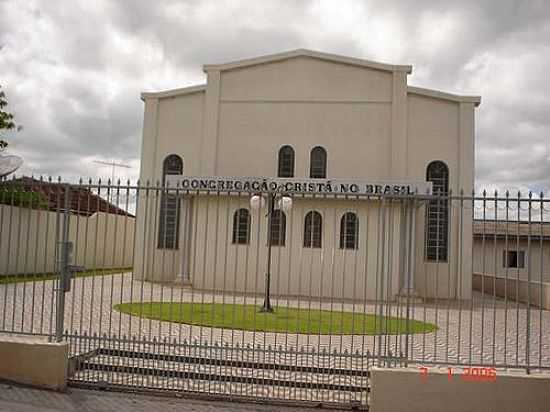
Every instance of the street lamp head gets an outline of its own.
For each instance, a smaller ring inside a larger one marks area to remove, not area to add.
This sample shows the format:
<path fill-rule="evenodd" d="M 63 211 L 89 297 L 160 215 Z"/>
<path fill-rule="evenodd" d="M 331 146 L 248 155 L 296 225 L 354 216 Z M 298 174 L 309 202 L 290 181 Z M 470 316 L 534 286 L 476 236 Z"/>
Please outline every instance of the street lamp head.
<path fill-rule="evenodd" d="M 279 209 L 283 211 L 283 212 L 287 212 L 291 210 L 293 201 L 292 202 L 292 198 L 287 196 L 282 196 L 278 201 L 277 205 Z"/>
<path fill-rule="evenodd" d="M 264 207 L 266 202 L 264 198 L 260 195 L 256 194 L 250 197 L 250 206 L 252 210 L 258 210 Z"/>

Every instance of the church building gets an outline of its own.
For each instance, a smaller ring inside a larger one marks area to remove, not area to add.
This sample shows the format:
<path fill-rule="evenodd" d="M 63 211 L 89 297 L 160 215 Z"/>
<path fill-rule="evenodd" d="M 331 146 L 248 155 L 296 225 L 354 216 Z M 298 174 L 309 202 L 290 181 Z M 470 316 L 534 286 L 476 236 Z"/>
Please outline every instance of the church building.
<path fill-rule="evenodd" d="M 397 300 L 401 296 L 428 298 L 470 299 L 472 287 L 472 211 L 467 202 L 454 201 L 453 195 L 472 192 L 474 180 L 474 116 L 481 97 L 459 95 L 407 85 L 413 66 L 388 64 L 303 49 L 220 64 L 203 65 L 207 83 L 185 88 L 141 94 L 145 105 L 140 180 L 142 186 L 137 205 L 134 277 L 152 282 L 182 282 L 192 289 L 244 295 L 263 295 L 267 281 L 274 297 L 304 297 L 344 301 Z"/>

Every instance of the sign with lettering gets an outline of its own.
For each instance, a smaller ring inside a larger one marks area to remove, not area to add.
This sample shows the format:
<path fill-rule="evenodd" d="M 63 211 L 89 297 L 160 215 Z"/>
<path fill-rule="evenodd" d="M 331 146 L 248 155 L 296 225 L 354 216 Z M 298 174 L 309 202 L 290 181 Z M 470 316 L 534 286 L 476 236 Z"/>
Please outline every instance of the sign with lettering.
<path fill-rule="evenodd" d="M 194 191 L 221 192 L 246 192 L 250 193 L 267 192 L 276 192 L 292 194 L 328 194 L 351 195 L 396 195 L 431 194 L 431 182 L 392 182 L 362 181 L 331 179 L 305 179 L 283 178 L 239 177 L 198 177 L 178 175 L 168 175 L 165 182 L 169 188 Z"/>

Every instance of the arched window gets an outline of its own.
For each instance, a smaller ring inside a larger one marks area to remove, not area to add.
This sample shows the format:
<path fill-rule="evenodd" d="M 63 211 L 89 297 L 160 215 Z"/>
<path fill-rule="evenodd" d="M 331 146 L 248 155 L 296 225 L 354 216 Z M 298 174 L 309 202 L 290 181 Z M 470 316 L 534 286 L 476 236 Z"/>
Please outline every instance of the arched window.
<path fill-rule="evenodd" d="M 310 160 L 310 178 L 326 178 L 327 158 L 327 151 L 322 147 L 318 146 L 311 149 Z"/>
<path fill-rule="evenodd" d="M 340 228 L 340 249 L 357 249 L 358 247 L 359 224 L 358 219 L 356 214 L 351 212 L 347 212 L 341 217 Z"/>
<path fill-rule="evenodd" d="M 294 149 L 290 146 L 286 145 L 281 147 L 279 151 L 278 162 L 278 172 L 277 176 L 283 178 L 289 178 L 294 177 L 294 170 L 295 156 Z"/>
<path fill-rule="evenodd" d="M 428 165 L 426 175 L 427 181 L 432 182 L 432 197 L 428 202 L 426 209 L 426 223 L 425 227 L 426 251 L 426 259 L 430 261 L 446 261 L 448 252 L 448 219 L 449 221 L 448 211 L 449 171 L 447 165 L 441 161 L 433 161 Z"/>
<path fill-rule="evenodd" d="M 232 242 L 235 244 L 248 244 L 250 240 L 250 214 L 248 210 L 244 208 L 241 208 L 234 212 L 233 221 L 233 229 Z"/>
<path fill-rule="evenodd" d="M 179 175 L 183 174 L 183 161 L 181 157 L 175 154 L 171 154 L 166 157 L 163 162 L 163 184 L 166 184 L 165 179 L 167 175 Z"/>
<path fill-rule="evenodd" d="M 158 247 L 162 249 L 178 249 L 179 227 L 179 201 L 178 196 L 163 189 L 160 200 Z M 171 154 L 166 157 L 163 162 L 162 179 L 163 185 L 166 185 L 166 176 L 171 175 L 179 175 L 183 174 L 183 161 L 181 157 L 175 154 Z"/>
<path fill-rule="evenodd" d="M 306 214 L 305 218 L 304 227 L 304 248 L 322 248 L 322 218 L 320 213 L 316 211 L 311 211 Z"/>
<path fill-rule="evenodd" d="M 274 210 L 271 217 L 270 240 L 271 245 L 276 246 L 285 246 L 286 232 L 286 216 L 284 212 L 278 209 Z"/>

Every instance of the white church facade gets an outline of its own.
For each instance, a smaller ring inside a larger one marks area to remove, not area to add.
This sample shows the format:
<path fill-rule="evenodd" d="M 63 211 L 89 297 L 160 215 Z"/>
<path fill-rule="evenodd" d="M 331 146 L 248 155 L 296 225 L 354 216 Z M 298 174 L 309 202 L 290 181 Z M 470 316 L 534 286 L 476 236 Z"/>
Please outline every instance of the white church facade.
<path fill-rule="evenodd" d="M 204 65 L 207 84 L 141 95 L 145 104 L 140 179 L 141 185 L 169 184 L 170 191 L 151 190 L 138 198 L 134 273 L 137 278 L 158 282 L 182 281 L 195 289 L 244 294 L 263 294 L 267 262 L 269 258 L 272 296 L 298 296 L 355 301 L 395 298 L 406 293 L 428 298 L 470 299 L 472 287 L 472 210 L 453 211 L 452 203 L 436 207 L 421 196 L 430 192 L 443 194 L 473 191 L 474 174 L 474 118 L 479 96 L 462 96 L 409 86 L 406 80 L 412 66 L 386 64 L 306 50 L 299 50 L 217 65 Z M 268 206 L 259 207 L 274 189 L 280 193 L 270 219 Z"/>

